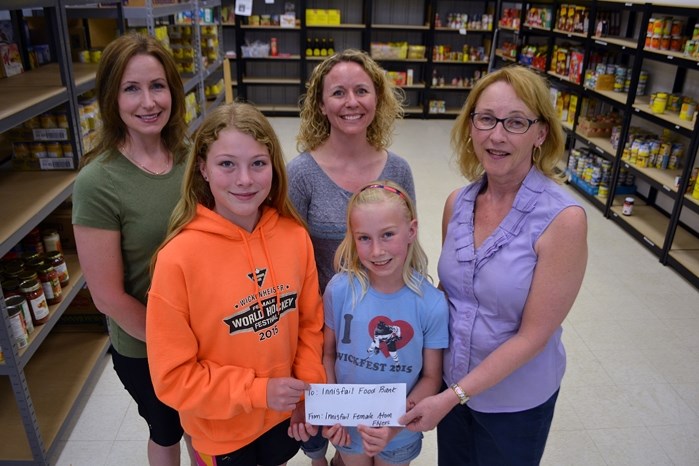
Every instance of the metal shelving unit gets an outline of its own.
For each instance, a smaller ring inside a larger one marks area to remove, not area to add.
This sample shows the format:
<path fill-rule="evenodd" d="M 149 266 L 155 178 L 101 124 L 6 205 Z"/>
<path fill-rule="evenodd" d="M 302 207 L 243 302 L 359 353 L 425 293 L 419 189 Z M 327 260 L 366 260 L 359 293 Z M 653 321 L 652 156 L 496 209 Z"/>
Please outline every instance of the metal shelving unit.
<path fill-rule="evenodd" d="M 150 35 L 155 35 L 155 27 L 161 22 L 173 24 L 173 18 L 180 13 L 193 11 L 193 40 L 192 47 L 196 51 L 195 68 L 194 73 L 182 75 L 185 93 L 195 91 L 199 103 L 200 115 L 189 123 L 190 133 L 195 130 L 209 111 L 224 100 L 225 94 L 223 89 L 212 102 L 207 101 L 205 93 L 206 82 L 216 77 L 223 78 L 223 57 L 222 40 L 223 36 L 220 16 L 221 0 L 191 0 L 179 3 L 167 4 L 154 4 L 152 0 L 146 0 L 145 6 L 139 7 L 124 7 L 124 16 L 129 26 L 133 24 L 140 26 L 144 25 Z M 201 53 L 202 40 L 201 27 L 204 20 L 199 16 L 201 8 L 211 8 L 219 10 L 215 24 L 218 32 L 219 42 L 218 60 L 208 66 L 204 63 Z"/>
<path fill-rule="evenodd" d="M 571 182 L 591 203 L 659 258 L 660 262 L 671 266 L 695 286 L 699 287 L 699 202 L 686 193 L 692 169 L 696 167 L 699 148 L 699 125 L 696 118 L 692 121 L 681 120 L 676 113 L 654 113 L 650 108 L 648 95 L 637 95 L 641 70 L 650 67 L 667 93 L 682 93 L 685 88 L 691 93 L 696 91 L 695 83 L 699 72 L 699 60 L 674 51 L 650 49 L 645 46 L 649 22 L 655 17 L 684 18 L 685 33 L 699 20 L 699 9 L 693 6 L 668 5 L 610 0 L 575 0 L 572 4 L 589 7 L 589 29 L 583 33 L 573 33 L 556 29 L 557 12 L 563 3 L 570 8 L 571 2 L 560 0 L 540 0 L 536 2 L 499 2 L 500 14 L 504 6 L 520 9 L 520 27 L 511 30 L 516 38 L 518 56 L 530 36 L 535 36 L 539 43 L 547 44 L 549 52 L 558 41 L 571 41 L 584 50 L 583 72 L 591 67 L 593 54 L 611 56 L 610 62 L 624 66 L 631 70 L 629 92 L 616 92 L 587 88 L 584 81 L 579 84 L 550 70 L 551 54 L 547 57 L 544 74 L 556 88 L 562 88 L 578 96 L 575 122 L 567 128 L 572 148 L 577 142 L 613 164 L 609 196 L 599 197 Z M 663 131 L 684 142 L 685 151 L 681 169 L 665 169 L 638 166 L 624 158 L 624 144 L 630 137 L 632 125 L 654 130 L 658 135 Z M 591 99 L 622 115 L 618 147 L 613 147 L 608 138 L 587 137 L 577 131 L 583 98 Z M 622 215 L 622 205 L 625 194 L 618 193 L 617 181 L 623 170 L 635 175 L 637 202 L 632 216 Z M 550 28 L 526 27 L 527 9 L 533 6 L 551 8 L 552 24 Z M 599 34 L 595 29 L 596 18 L 609 18 L 612 14 L 619 18 L 614 35 Z M 510 61 L 500 56 L 503 66 Z"/>
<path fill-rule="evenodd" d="M 369 51 L 371 42 L 391 42 L 406 41 L 413 45 L 425 46 L 425 54 L 423 59 L 377 59 L 389 71 L 407 72 L 409 68 L 414 74 L 414 84 L 401 86 L 407 97 L 405 116 L 427 118 L 452 118 L 470 90 L 469 86 L 432 85 L 433 70 L 448 71 L 455 69 L 469 79 L 476 69 L 486 72 L 490 61 L 432 61 L 432 51 L 437 37 L 461 49 L 465 43 L 483 45 L 492 40 L 493 29 L 435 27 L 436 14 L 446 18 L 449 12 L 475 14 L 494 13 L 495 0 L 462 1 L 428 0 L 337 0 L 330 1 L 310 0 L 296 0 L 295 13 L 299 26 L 287 28 L 278 26 L 246 24 L 242 17 L 235 15 L 235 22 L 224 23 L 228 50 L 235 48 L 236 58 L 229 58 L 229 77 L 226 87 L 235 88 L 237 97 L 254 103 L 269 115 L 298 115 L 298 99 L 305 91 L 305 85 L 312 70 L 323 57 L 305 55 L 309 39 L 333 37 L 336 50 L 355 48 Z M 255 40 L 269 41 L 271 36 L 280 39 L 280 50 L 284 52 L 281 57 L 243 57 L 242 45 Z M 307 25 L 306 10 L 317 8 L 341 10 L 341 24 L 329 25 Z M 446 113 L 436 114 L 429 113 L 429 101 L 434 97 L 450 100 L 451 108 Z M 256 15 L 280 14 L 280 5 L 263 4 L 262 0 L 255 0 L 252 8 Z M 233 0 L 226 0 L 226 6 L 233 6 Z"/>
<path fill-rule="evenodd" d="M 66 253 L 66 259 L 71 275 L 71 283 L 65 288 L 62 302 L 50 307 L 49 320 L 34 330 L 26 347 L 19 350 L 12 340 L 4 299 L 0 300 L 0 340 L 5 360 L 0 363 L 0 435 L 4 439 L 0 444 L 0 464 L 47 464 L 58 445 L 57 440 L 73 415 L 79 398 L 101 366 L 108 346 L 108 336 L 104 333 L 69 334 L 52 331 L 83 285 L 84 281 L 76 256 Z M 66 107 L 76 167 L 82 150 L 78 131 L 79 123 L 77 96 L 94 87 L 96 67 L 92 65 L 72 64 L 68 42 L 67 15 L 90 14 L 119 19 L 122 3 L 112 0 L 115 5 L 97 10 L 86 0 L 5 1 L 0 8 L 10 12 L 16 23 L 21 24 L 27 10 L 45 18 L 55 62 L 10 78 L 0 79 L 0 100 L 4 101 L 0 114 L 0 132 L 5 132 L 36 116 L 62 105 Z M 2 170 L 0 174 L 0 198 L 13 201 L 0 204 L 0 257 L 6 253 L 72 194 L 75 171 L 61 171 L 27 172 Z M 66 377 L 69 383 L 53 383 L 59 376 Z"/>

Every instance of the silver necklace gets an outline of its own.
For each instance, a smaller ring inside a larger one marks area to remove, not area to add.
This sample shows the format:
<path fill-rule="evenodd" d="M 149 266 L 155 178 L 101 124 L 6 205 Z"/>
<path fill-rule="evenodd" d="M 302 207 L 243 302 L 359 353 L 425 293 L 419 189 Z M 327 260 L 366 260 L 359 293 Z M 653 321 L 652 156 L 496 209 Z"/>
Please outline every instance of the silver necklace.
<path fill-rule="evenodd" d="M 126 150 L 125 146 L 121 146 L 119 149 L 122 154 L 130 161 L 148 173 L 158 176 L 164 174 L 169 170 L 170 166 L 171 159 L 169 156 L 164 168 L 160 171 L 155 171 L 150 169 L 143 164 L 135 160 Z"/>

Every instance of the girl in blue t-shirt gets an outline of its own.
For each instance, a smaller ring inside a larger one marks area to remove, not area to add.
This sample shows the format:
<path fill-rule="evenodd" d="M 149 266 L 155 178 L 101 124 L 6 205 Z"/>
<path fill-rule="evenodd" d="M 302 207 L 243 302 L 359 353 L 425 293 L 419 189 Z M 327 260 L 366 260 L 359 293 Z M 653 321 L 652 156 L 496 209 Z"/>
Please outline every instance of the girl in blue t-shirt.
<path fill-rule="evenodd" d="M 347 211 L 347 233 L 335 256 L 335 269 L 339 272 L 330 280 L 324 295 L 325 314 L 324 361 L 328 383 L 406 383 L 408 409 L 423 398 L 437 393 L 442 383 L 442 349 L 448 346 L 448 309 L 444 295 L 427 280 L 427 257 L 418 242 L 417 231 L 418 225 L 414 205 L 402 187 L 390 181 L 377 181 L 366 185 L 350 199 Z M 346 465 L 407 465 L 420 454 L 422 435 L 400 427 L 344 427 L 338 424 L 324 429 L 323 435 L 335 445 Z M 367 464 L 367 456 L 374 460 Z"/>

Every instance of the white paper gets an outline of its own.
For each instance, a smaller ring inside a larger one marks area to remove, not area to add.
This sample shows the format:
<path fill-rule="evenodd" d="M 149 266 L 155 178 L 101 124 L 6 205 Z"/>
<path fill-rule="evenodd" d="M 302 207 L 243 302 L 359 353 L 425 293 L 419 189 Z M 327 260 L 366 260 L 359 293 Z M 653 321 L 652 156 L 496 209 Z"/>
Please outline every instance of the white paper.
<path fill-rule="evenodd" d="M 374 427 L 387 426 L 399 426 L 398 419 L 405 413 L 406 403 L 406 386 L 403 382 L 395 384 L 311 384 L 311 389 L 305 392 L 305 402 L 306 422 L 316 425 L 329 425 L 340 424 L 344 426 L 356 426 L 360 424 Z"/>
<path fill-rule="evenodd" d="M 235 5 L 235 14 L 243 16 L 251 16 L 252 12 L 252 6 L 253 0 L 236 0 Z"/>

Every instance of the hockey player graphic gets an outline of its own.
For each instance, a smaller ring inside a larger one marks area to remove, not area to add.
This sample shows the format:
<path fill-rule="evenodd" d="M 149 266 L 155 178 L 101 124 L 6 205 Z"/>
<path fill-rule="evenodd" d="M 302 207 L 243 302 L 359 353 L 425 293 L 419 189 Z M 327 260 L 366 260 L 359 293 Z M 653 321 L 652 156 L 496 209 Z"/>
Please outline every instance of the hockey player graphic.
<path fill-rule="evenodd" d="M 401 339 L 401 330 L 399 326 L 395 325 L 388 325 L 382 320 L 378 322 L 378 323 L 373 332 L 374 338 L 367 352 L 375 354 L 379 354 L 379 349 L 381 342 L 385 343 L 389 352 L 389 354 L 392 358 L 394 362 L 399 363 L 399 358 L 397 353 L 396 342 Z"/>

